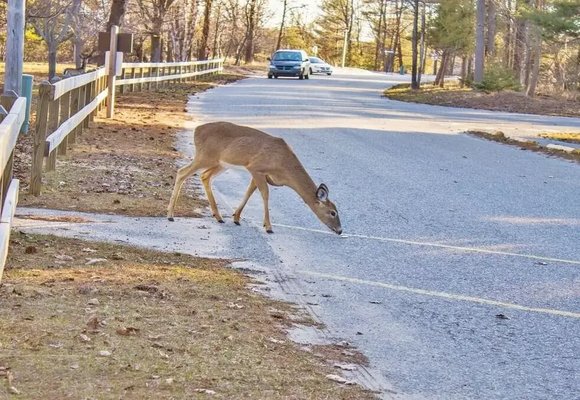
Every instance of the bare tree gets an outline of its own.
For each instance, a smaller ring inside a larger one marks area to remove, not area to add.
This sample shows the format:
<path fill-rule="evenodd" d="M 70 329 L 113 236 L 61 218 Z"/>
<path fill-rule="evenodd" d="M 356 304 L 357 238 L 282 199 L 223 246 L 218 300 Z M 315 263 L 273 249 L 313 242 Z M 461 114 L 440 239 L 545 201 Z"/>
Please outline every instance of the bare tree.
<path fill-rule="evenodd" d="M 163 29 L 166 16 L 169 10 L 176 0 L 137 0 L 141 13 L 145 20 L 143 22 L 147 30 L 151 35 L 151 62 L 160 62 L 161 58 L 162 48 L 161 39 L 163 35 Z"/>
<path fill-rule="evenodd" d="M 67 2 L 60 0 L 45 0 L 41 2 L 35 2 L 29 9 L 29 13 L 28 18 L 38 35 L 46 42 L 48 50 L 49 79 L 55 78 L 56 72 L 57 52 L 59 46 L 73 36 L 71 25 L 73 21 L 73 16 L 78 14 L 81 4 L 81 0 L 74 0 Z"/>
<path fill-rule="evenodd" d="M 205 60 L 209 57 L 208 45 L 210 26 L 211 22 L 212 8 L 213 0 L 205 0 L 204 13 L 204 19 L 202 29 L 202 34 L 198 49 L 198 60 Z"/>

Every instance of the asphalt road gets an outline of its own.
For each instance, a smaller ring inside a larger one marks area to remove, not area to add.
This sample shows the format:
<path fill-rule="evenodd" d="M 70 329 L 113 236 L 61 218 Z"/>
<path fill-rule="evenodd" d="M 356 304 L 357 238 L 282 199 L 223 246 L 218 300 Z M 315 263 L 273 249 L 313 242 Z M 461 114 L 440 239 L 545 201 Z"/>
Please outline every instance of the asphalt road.
<path fill-rule="evenodd" d="M 454 109 L 393 102 L 380 97 L 381 90 L 402 77 L 346 71 L 331 77 L 317 76 L 307 81 L 258 77 L 221 87 L 192 98 L 190 108 L 197 122 L 224 120 L 250 125 L 286 139 L 317 183 L 325 182 L 339 210 L 345 233 L 342 238 L 327 231 L 290 188 L 276 188 L 271 191 L 271 215 L 275 233 L 268 236 L 261 227 L 262 202 L 256 194 L 247 206 L 240 228 L 228 217 L 225 224 L 176 217 L 175 223 L 154 219 L 101 217 L 111 223 L 80 227 L 62 226 L 62 234 L 121 240 L 140 245 L 248 260 L 240 265 L 262 271 L 276 295 L 301 304 L 327 325 L 316 340 L 347 340 L 370 359 L 370 367 L 354 374 L 371 388 L 382 389 L 384 398 L 417 399 L 579 399 L 580 391 L 580 167 L 573 163 L 460 134 L 467 128 L 499 129 L 522 137 L 536 131 L 580 129 L 579 119 L 553 118 Z M 244 171 L 230 170 L 217 178 L 214 185 L 223 216 L 229 215 L 242 197 L 249 178 Z M 190 152 L 191 135 L 187 133 L 179 145 Z"/>
<path fill-rule="evenodd" d="M 325 182 L 338 206 L 347 238 L 329 235 L 290 189 L 275 189 L 271 204 L 275 235 L 258 238 L 274 268 L 281 264 L 294 281 L 299 294 L 311 294 L 306 301 L 333 333 L 353 343 L 369 357 L 397 393 L 419 398 L 579 399 L 580 393 L 580 166 L 455 133 L 468 128 L 499 129 L 522 135 L 552 129 L 557 124 L 580 128 L 579 120 L 451 109 L 393 102 L 380 97 L 385 81 L 402 79 L 375 74 L 346 75 L 314 77 L 311 81 L 252 79 L 211 91 L 192 102 L 192 111 L 202 121 L 225 120 L 250 125 L 287 139 L 317 182 Z M 234 206 L 242 196 L 248 180 L 244 172 L 232 171 L 215 180 L 223 201 Z M 233 242 L 246 235 L 249 229 L 260 229 L 262 203 L 256 195 L 245 217 L 256 225 L 234 231 Z"/>

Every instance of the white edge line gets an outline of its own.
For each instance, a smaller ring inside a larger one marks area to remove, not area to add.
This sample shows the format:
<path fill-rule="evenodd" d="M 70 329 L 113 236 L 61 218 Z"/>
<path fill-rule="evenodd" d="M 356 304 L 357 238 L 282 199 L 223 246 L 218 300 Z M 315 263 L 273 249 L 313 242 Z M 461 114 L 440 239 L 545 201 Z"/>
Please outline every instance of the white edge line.
<path fill-rule="evenodd" d="M 530 307 L 511 303 L 469 296 L 453 294 L 444 292 L 421 289 L 366 280 L 355 278 L 334 275 L 304 270 L 294 270 L 296 272 L 307 275 L 341 281 L 365 285 L 380 287 L 393 290 L 434 297 L 438 297 L 452 300 L 456 300 L 494 306 L 522 311 L 555 315 L 558 316 L 580 319 L 580 313 L 569 311 L 545 308 Z"/>
<path fill-rule="evenodd" d="M 548 257 L 534 255 L 492 250 L 470 247 L 466 247 L 427 242 L 423 242 L 400 239 L 370 236 L 357 234 L 343 234 L 342 236 L 347 238 L 350 237 L 373 240 L 384 242 L 389 242 L 423 246 L 449 249 L 467 252 L 472 252 L 488 254 L 501 255 L 539 260 L 544 261 L 557 262 L 576 265 L 580 265 L 580 260 L 573 260 Z M 300 227 L 281 224 L 273 224 L 271 225 L 285 228 L 306 231 L 331 235 L 335 235 L 334 233 L 321 230 Z"/>

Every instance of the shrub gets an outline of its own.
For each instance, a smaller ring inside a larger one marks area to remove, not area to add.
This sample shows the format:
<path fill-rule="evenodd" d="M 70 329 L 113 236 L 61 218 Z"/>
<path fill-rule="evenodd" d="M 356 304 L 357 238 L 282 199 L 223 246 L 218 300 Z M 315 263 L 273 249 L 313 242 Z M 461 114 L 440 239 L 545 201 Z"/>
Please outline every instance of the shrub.
<path fill-rule="evenodd" d="M 498 64 L 493 64 L 486 68 L 482 82 L 473 84 L 474 88 L 488 92 L 498 92 L 504 90 L 513 90 L 518 91 L 522 89 L 519 82 L 516 78 L 511 70 Z"/>

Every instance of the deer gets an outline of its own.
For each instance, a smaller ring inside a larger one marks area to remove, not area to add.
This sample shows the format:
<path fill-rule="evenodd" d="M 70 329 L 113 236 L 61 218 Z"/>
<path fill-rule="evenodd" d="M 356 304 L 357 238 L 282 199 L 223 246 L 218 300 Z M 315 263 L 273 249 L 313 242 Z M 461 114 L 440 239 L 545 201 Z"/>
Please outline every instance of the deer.
<path fill-rule="evenodd" d="M 94 50 L 89 53 L 90 54 L 81 53 L 80 57 L 81 59 L 81 66 L 78 68 L 65 68 L 63 73 L 63 77 L 66 78 L 83 74 L 86 72 L 86 68 L 87 60 L 93 56 Z"/>
<path fill-rule="evenodd" d="M 211 184 L 213 178 L 230 168 L 244 168 L 251 174 L 251 180 L 243 199 L 233 215 L 233 222 L 239 226 L 242 212 L 251 196 L 257 189 L 262 197 L 264 208 L 263 225 L 267 233 L 273 233 L 269 212 L 269 186 L 285 186 L 294 190 L 322 223 L 335 233 L 342 234 L 342 229 L 337 209 L 334 203 L 330 201 L 328 187 L 323 183 L 317 186 L 288 144 L 281 138 L 272 136 L 260 130 L 227 122 L 212 122 L 198 126 L 194 133 L 195 156 L 191 162 L 177 171 L 173 191 L 169 202 L 167 215 L 168 221 L 174 221 L 174 209 L 182 186 L 186 179 L 201 170 L 200 178 L 207 196 L 213 217 L 220 223 L 224 223 L 216 203 Z"/>

